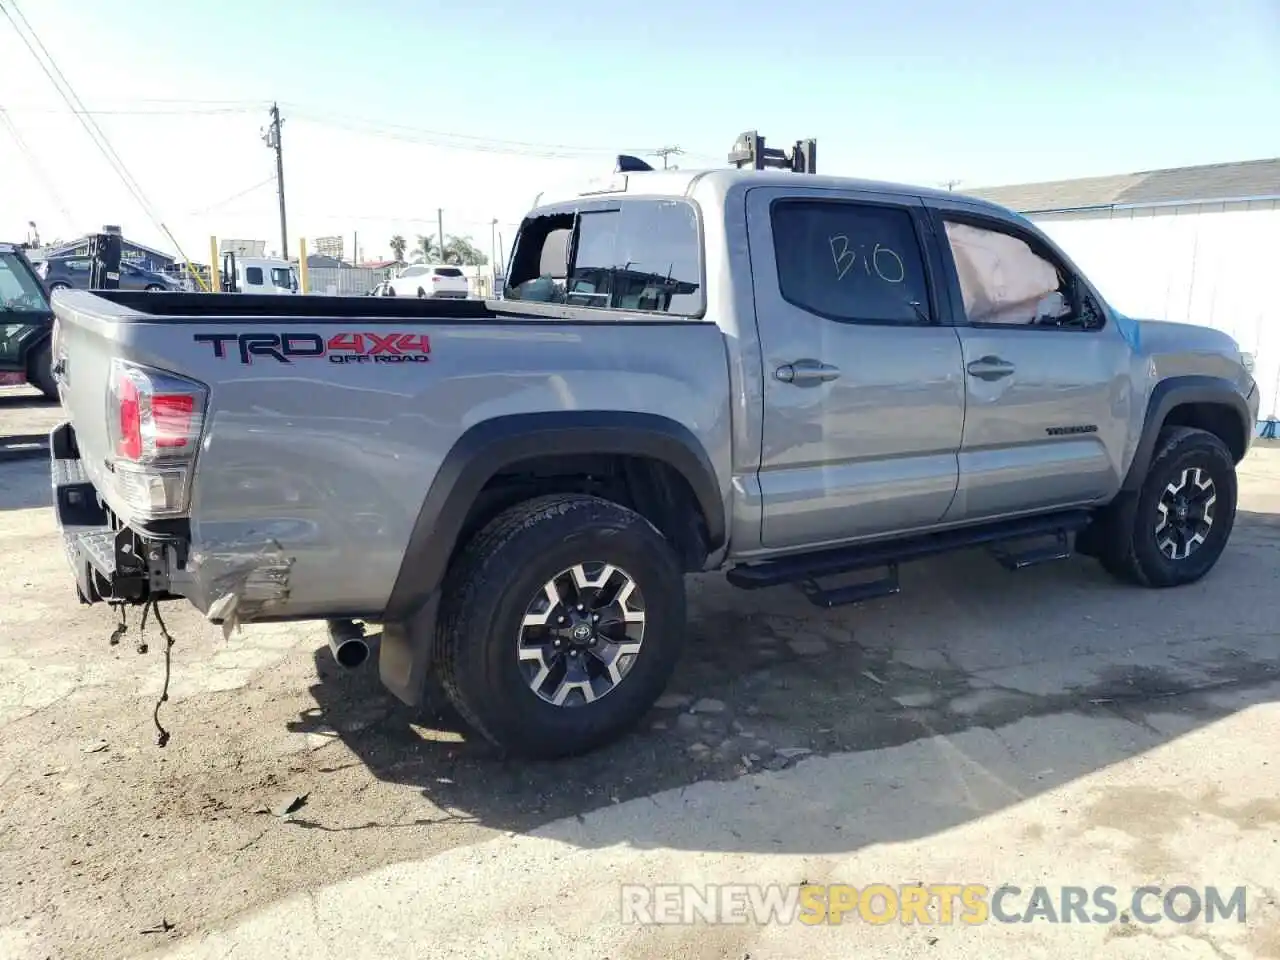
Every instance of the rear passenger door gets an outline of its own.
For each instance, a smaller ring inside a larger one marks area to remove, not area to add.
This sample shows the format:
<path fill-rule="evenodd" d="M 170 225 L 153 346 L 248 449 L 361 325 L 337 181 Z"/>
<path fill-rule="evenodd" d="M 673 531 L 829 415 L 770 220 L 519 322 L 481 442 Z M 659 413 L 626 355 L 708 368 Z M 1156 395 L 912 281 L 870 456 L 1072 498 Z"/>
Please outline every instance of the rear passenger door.
<path fill-rule="evenodd" d="M 964 411 L 964 389 L 960 346 L 955 329 L 943 322 L 949 315 L 939 255 L 922 202 L 907 196 L 796 187 L 757 187 L 747 192 L 748 231 L 757 323 L 763 360 L 763 428 L 759 480 L 763 505 L 762 544 L 767 548 L 809 547 L 913 530 L 936 523 L 946 514 L 956 490 Z"/>

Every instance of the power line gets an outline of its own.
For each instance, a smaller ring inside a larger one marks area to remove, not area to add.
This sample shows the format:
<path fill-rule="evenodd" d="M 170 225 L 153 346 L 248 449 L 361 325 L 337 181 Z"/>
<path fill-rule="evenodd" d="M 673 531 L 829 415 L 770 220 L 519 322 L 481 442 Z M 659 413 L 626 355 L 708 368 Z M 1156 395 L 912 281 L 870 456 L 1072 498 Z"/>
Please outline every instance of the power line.
<path fill-rule="evenodd" d="M 51 180 L 47 176 L 44 169 L 26 143 L 19 130 L 6 109 L 0 106 L 0 119 L 9 131 L 19 151 L 28 163 L 34 176 L 39 179 L 61 212 L 68 227 L 74 228 L 74 220 L 67 205 Z"/>
<path fill-rule="evenodd" d="M 90 116 L 198 116 L 240 114 L 248 113 L 258 108 L 243 106 L 236 107 L 222 107 L 142 109 L 113 109 L 71 110 L 72 113 Z M 11 112 L 33 114 L 50 114 L 67 112 L 65 108 L 61 109 L 48 107 L 19 107 L 10 108 Z"/>
<path fill-rule="evenodd" d="M 275 174 L 251 186 L 245 188 L 205 207 L 188 212 L 187 216 L 200 216 L 211 212 L 219 208 L 227 205 L 265 186 L 276 183 Z"/>
<path fill-rule="evenodd" d="M 684 154 L 683 149 L 678 146 L 665 146 L 651 152 L 649 155 L 661 158 L 663 163 L 663 169 L 669 169 L 668 164 L 670 156 L 676 156 Z"/>
<path fill-rule="evenodd" d="M 8 0 L 8 7 L 0 0 L 0 8 L 32 56 L 81 124 L 130 192 L 142 207 L 144 212 L 177 249 L 192 276 L 201 287 L 206 289 L 204 282 L 195 271 L 177 240 L 159 217 L 95 120 L 85 112 L 85 106 L 21 10 L 15 0 Z M 31 36 L 30 41 L 19 27 L 7 7 L 20 18 Z M 47 65 L 32 45 L 32 39 L 48 61 Z"/>
<path fill-rule="evenodd" d="M 612 155 L 622 152 L 635 154 L 654 153 L 654 147 L 630 148 L 615 148 L 508 140 L 447 132 L 403 125 L 373 121 L 311 110 L 301 104 L 287 104 L 294 118 L 325 126 L 330 126 L 370 135 L 441 147 L 473 151 L 532 156 L 552 159 Z"/>

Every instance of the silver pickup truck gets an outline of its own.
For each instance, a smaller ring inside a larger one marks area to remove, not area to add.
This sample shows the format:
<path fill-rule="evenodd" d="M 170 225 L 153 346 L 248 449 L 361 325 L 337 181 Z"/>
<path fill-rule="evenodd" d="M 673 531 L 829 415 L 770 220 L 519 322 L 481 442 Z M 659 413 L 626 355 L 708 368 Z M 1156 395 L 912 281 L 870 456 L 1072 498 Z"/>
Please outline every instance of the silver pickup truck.
<path fill-rule="evenodd" d="M 1195 326 L 1135 321 L 1116 313 L 1060 249 L 1021 216 L 958 194 L 791 172 L 721 170 L 624 173 L 600 189 L 540 205 L 523 220 L 500 302 L 69 291 L 55 297 L 54 371 L 69 420 L 51 434 L 56 509 L 82 601 L 132 605 L 184 597 L 216 623 L 327 619 L 340 662 L 362 660 L 364 624 L 381 625 L 379 672 L 388 689 L 413 704 L 434 676 L 474 728 L 510 753 L 546 757 L 583 752 L 618 736 L 650 708 L 676 668 L 685 630 L 684 574 L 722 569 L 743 589 L 795 583 L 819 606 L 897 592 L 897 564 L 924 555 L 985 544 L 1009 568 L 1085 552 L 1120 578 L 1153 588 L 1186 584 L 1207 574 L 1226 546 L 1236 510 L 1236 469 L 1251 441 L 1259 399 L 1247 363 L 1228 335 Z"/>

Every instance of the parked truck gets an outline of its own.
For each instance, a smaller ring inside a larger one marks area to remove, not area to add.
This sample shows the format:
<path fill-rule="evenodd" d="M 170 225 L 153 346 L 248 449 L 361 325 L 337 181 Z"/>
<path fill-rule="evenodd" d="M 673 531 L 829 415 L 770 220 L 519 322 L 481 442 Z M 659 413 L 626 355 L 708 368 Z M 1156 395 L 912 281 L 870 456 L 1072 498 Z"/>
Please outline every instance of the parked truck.
<path fill-rule="evenodd" d="M 49 398 L 57 398 L 56 388 L 51 375 L 50 335 L 53 324 L 53 315 L 45 289 L 20 245 L 0 243 L 0 385 L 30 384 Z"/>
<path fill-rule="evenodd" d="M 183 597 L 216 623 L 327 619 L 340 661 L 362 660 L 362 624 L 381 625 L 380 678 L 398 698 L 416 704 L 433 676 L 478 732 L 512 753 L 546 758 L 584 752 L 617 737 L 647 712 L 673 675 L 685 636 L 685 574 L 722 570 L 743 589 L 796 584 L 821 607 L 897 592 L 899 562 L 981 544 L 1011 569 L 1086 553 L 1120 579 L 1153 589 L 1189 584 L 1212 570 L 1228 541 L 1236 511 L 1236 467 L 1249 448 L 1259 395 L 1235 342 L 1212 328 L 1128 319 L 1115 310 L 1057 246 L 1027 220 L 993 204 L 949 192 L 785 171 L 623 172 L 602 189 L 541 202 L 522 222 L 501 301 L 66 292 L 55 304 L 54 370 L 69 417 L 50 437 L 57 508 L 81 601 L 135 604 Z"/>

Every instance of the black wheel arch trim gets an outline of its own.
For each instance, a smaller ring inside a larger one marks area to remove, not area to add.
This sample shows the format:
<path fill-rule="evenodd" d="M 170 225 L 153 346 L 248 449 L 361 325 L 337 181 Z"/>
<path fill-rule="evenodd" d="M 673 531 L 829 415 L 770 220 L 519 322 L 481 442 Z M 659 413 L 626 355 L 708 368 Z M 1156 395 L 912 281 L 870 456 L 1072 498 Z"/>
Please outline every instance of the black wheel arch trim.
<path fill-rule="evenodd" d="M 1166 379 L 1156 384 L 1148 400 L 1141 436 L 1122 488 L 1126 491 L 1137 491 L 1145 478 L 1154 453 L 1159 434 L 1169 413 L 1175 408 L 1187 404 L 1209 404 L 1229 407 L 1239 417 L 1247 446 L 1252 426 L 1247 399 L 1232 382 L 1223 378 L 1199 375 L 1188 375 Z"/>
<path fill-rule="evenodd" d="M 494 474 L 521 461 L 547 456 L 548 451 L 569 456 L 587 454 L 649 457 L 667 463 L 686 479 L 705 517 L 709 553 L 722 547 L 726 538 L 726 518 L 716 473 L 705 448 L 688 428 L 665 416 L 634 412 L 600 411 L 564 411 L 501 416 L 484 421 L 467 430 L 446 455 L 429 489 L 415 523 L 383 619 L 402 622 L 413 616 L 438 590 L 468 514 L 482 488 Z"/>

